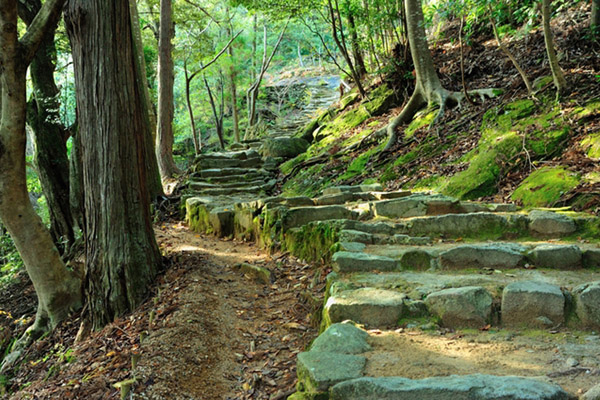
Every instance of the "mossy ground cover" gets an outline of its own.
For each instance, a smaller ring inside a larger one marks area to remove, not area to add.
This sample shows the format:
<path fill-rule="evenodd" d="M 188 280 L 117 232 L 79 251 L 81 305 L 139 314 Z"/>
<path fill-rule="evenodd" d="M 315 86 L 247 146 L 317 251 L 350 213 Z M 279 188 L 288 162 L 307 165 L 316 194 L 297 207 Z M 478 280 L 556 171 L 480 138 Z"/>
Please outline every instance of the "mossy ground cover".
<path fill-rule="evenodd" d="M 581 180 L 578 175 L 562 167 L 544 167 L 530 174 L 514 192 L 512 196 L 513 200 L 521 202 L 526 207 L 537 207 L 554 205 L 563 195 L 577 186 Z"/>

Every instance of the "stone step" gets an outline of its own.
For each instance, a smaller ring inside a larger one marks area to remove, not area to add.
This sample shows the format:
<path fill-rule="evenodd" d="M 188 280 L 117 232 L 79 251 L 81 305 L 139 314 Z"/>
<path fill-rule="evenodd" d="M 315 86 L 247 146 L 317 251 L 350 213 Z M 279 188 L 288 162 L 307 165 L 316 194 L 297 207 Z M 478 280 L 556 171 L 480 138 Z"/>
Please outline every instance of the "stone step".
<path fill-rule="evenodd" d="M 195 163 L 204 160 L 229 160 L 234 159 L 241 160 L 245 160 L 253 158 L 260 158 L 260 155 L 255 150 L 249 149 L 251 150 L 232 151 L 226 152 L 218 152 L 208 153 L 200 155 L 195 159 Z"/>
<path fill-rule="evenodd" d="M 258 195 L 265 194 L 273 190 L 277 181 L 275 180 L 262 185 L 253 186 L 221 188 L 212 188 L 202 189 L 198 191 L 200 195 L 217 196 L 226 196 L 240 194 L 244 193 L 247 194 L 253 194 Z"/>
<path fill-rule="evenodd" d="M 216 178 L 234 176 L 242 176 L 250 174 L 257 174 L 262 173 L 266 174 L 266 171 L 260 169 L 254 168 L 235 168 L 224 168 L 204 169 L 199 172 L 200 178 Z"/>
<path fill-rule="evenodd" d="M 205 169 L 212 169 L 235 168 L 242 168 L 246 169 L 251 168 L 259 168 L 263 165 L 263 161 L 259 156 L 254 158 L 246 159 L 247 160 L 231 159 L 203 159 L 197 162 L 193 168 L 194 172 L 200 172 Z"/>
<path fill-rule="evenodd" d="M 192 178 L 210 183 L 242 183 L 251 180 L 264 179 L 272 176 L 268 171 L 262 170 L 256 170 L 244 174 L 221 176 L 217 176 L 206 178 L 202 177 L 198 177 L 198 175 L 192 175 Z"/>
<path fill-rule="evenodd" d="M 287 212 L 283 213 L 281 221 L 284 231 L 293 228 L 302 226 L 314 221 L 318 221 L 344 219 L 348 219 L 348 220 L 357 218 L 357 213 L 345 207 L 337 205 L 333 205 L 329 206 L 299 207 L 288 209 Z"/>
<path fill-rule="evenodd" d="M 405 244 L 366 245 L 361 252 L 342 251 L 333 255 L 333 269 L 339 272 L 348 272 L 382 270 L 449 270 L 472 269 L 498 269 L 505 270 L 525 267 L 530 268 L 544 268 L 566 270 L 582 268 L 599 268 L 600 248 L 593 244 L 576 244 L 565 242 L 524 242 L 520 243 L 504 242 L 487 242 L 483 243 L 438 243 L 434 245 Z M 350 232 L 354 236 L 349 238 L 364 244 L 369 241 L 368 235 Z M 427 238 L 413 238 L 406 236 L 396 239 L 408 242 Z M 348 231 L 342 231 L 340 236 L 343 240 Z M 343 247 L 353 241 L 341 242 Z M 349 246 L 355 248 L 361 246 Z"/>
<path fill-rule="evenodd" d="M 600 300 L 600 273 L 595 270 L 559 271 L 518 270 L 504 273 L 496 271 L 487 275 L 472 273 L 394 272 L 375 273 L 331 274 L 328 278 L 328 292 L 323 314 L 327 324 L 338 322 L 348 319 L 374 328 L 396 324 L 401 319 L 407 320 L 429 316 L 438 318 L 441 325 L 448 328 L 480 328 L 488 324 L 498 325 L 508 328 L 551 328 L 568 322 L 569 326 L 579 329 L 598 329 L 600 325 L 600 309 L 597 305 Z M 392 299 L 396 301 L 393 309 L 389 306 Z"/>
<path fill-rule="evenodd" d="M 194 190 L 198 190 L 218 188 L 235 188 L 240 187 L 259 186 L 268 182 L 263 179 L 258 179 L 254 180 L 247 180 L 234 182 L 216 183 L 210 183 L 202 181 L 193 181 L 193 180 L 189 182 L 189 187 Z"/>

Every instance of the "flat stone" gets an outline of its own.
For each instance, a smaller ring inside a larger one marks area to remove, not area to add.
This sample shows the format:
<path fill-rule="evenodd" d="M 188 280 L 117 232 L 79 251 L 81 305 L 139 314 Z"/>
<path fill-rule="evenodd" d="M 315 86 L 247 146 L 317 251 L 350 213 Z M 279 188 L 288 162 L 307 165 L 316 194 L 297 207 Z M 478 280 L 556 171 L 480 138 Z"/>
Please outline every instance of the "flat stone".
<path fill-rule="evenodd" d="M 366 245 L 364 243 L 354 242 L 349 242 L 341 241 L 343 242 L 339 242 L 339 251 L 342 252 L 349 252 L 362 253 L 366 249 Z"/>
<path fill-rule="evenodd" d="M 449 328 L 462 327 L 480 328 L 486 324 L 489 320 L 491 315 L 492 297 L 488 291 L 483 288 L 471 286 L 466 287 L 446 289 L 438 292 L 432 293 L 424 300 L 431 313 L 440 317 L 444 326 Z"/>
<path fill-rule="evenodd" d="M 529 227 L 532 233 L 543 236 L 562 236 L 572 234 L 577 230 L 576 225 L 573 219 L 564 215 L 545 211 L 534 210 L 529 215 L 530 222 Z"/>
<path fill-rule="evenodd" d="M 352 242 L 357 242 L 367 244 L 373 244 L 374 242 L 373 235 L 365 232 L 353 230 L 340 230 L 339 236 L 341 241 Z"/>
<path fill-rule="evenodd" d="M 345 193 L 373 192 L 382 191 L 383 187 L 379 184 L 367 184 L 369 185 L 349 186 L 339 186 L 327 188 L 323 190 L 323 196 Z"/>
<path fill-rule="evenodd" d="M 319 207 L 302 207 L 292 208 L 282 215 L 282 226 L 284 231 L 294 227 L 299 227 L 315 221 L 321 221 L 337 219 L 350 219 L 354 218 L 354 213 L 343 206 L 323 206 Z"/>
<path fill-rule="evenodd" d="M 360 288 L 362 289 L 344 291 L 332 296 L 328 299 L 324 309 L 325 319 L 333 323 L 348 320 L 374 327 L 396 326 L 404 310 L 404 302 L 406 295 L 397 291 L 369 288 Z"/>
<path fill-rule="evenodd" d="M 576 306 L 576 312 L 582 324 L 587 327 L 596 329 L 600 329 L 600 281 L 588 283 L 578 286 L 573 290 Z"/>
<path fill-rule="evenodd" d="M 340 383 L 334 386 L 331 390 L 330 400 L 483 400 L 568 400 L 572 398 L 560 386 L 530 378 L 510 376 L 496 376 L 476 374 L 472 375 L 437 377 L 415 380 L 397 377 L 375 378 L 361 378 Z"/>
<path fill-rule="evenodd" d="M 368 223 L 360 221 L 350 220 L 344 221 L 343 228 L 345 229 L 356 230 L 372 234 L 376 234 L 393 235 L 395 227 L 393 224 L 381 222 L 373 223 Z"/>
<path fill-rule="evenodd" d="M 351 324 L 345 324 L 337 323 L 332 325 L 324 332 L 315 339 L 310 349 L 311 352 L 342 353 L 340 354 L 359 354 L 371 350 L 371 346 L 366 342 L 369 336 L 367 332 Z"/>
<path fill-rule="evenodd" d="M 510 243 L 491 243 L 489 244 L 472 244 L 460 245 L 449 250 L 445 251 L 440 254 L 440 263 L 443 268 L 481 268 L 504 269 L 512 269 L 524 264 L 525 260 L 524 252 L 525 248 L 519 245 Z"/>
<path fill-rule="evenodd" d="M 373 195 L 375 199 L 380 200 L 388 200 L 402 198 L 412 195 L 412 192 L 408 191 L 394 191 L 392 192 L 372 192 L 371 194 Z"/>
<path fill-rule="evenodd" d="M 314 202 L 311 198 L 303 196 L 298 196 L 300 197 L 295 197 L 285 198 L 284 204 L 291 208 L 297 207 L 312 206 L 316 205 L 315 204 Z"/>
<path fill-rule="evenodd" d="M 203 154 L 197 157 L 195 161 L 205 160 L 226 159 L 234 159 L 245 160 L 251 158 L 255 158 L 260 157 L 257 151 L 253 150 L 245 150 L 241 151 L 217 152 Z"/>
<path fill-rule="evenodd" d="M 399 218 L 404 218 L 429 215 L 437 215 L 446 211 L 459 203 L 455 199 L 441 195 L 429 195 L 416 194 L 398 199 L 378 201 L 373 203 L 373 211 L 376 217 Z"/>
<path fill-rule="evenodd" d="M 582 251 L 577 245 L 566 245 L 544 244 L 536 247 L 531 251 L 529 255 L 533 263 L 538 267 L 560 269 L 571 269 L 581 267 L 582 263 Z"/>
<path fill-rule="evenodd" d="M 470 213 L 468 214 L 450 214 L 442 216 L 434 216 L 414 219 L 407 222 L 405 228 L 405 233 L 415 236 L 420 236 L 425 235 L 430 236 L 441 235 L 457 237 L 470 237 L 479 236 L 486 233 L 499 234 L 519 226 L 526 221 L 526 216 L 514 216 L 512 219 L 505 215 L 493 213 Z"/>
<path fill-rule="evenodd" d="M 298 354 L 297 365 L 297 371 L 298 379 L 304 386 L 305 392 L 324 392 L 337 383 L 361 377 L 366 363 L 366 358 L 362 356 L 356 355 L 335 353 L 315 352 L 311 351 Z"/>
<path fill-rule="evenodd" d="M 346 192 L 342 193 L 322 196 L 317 198 L 314 200 L 315 204 L 319 206 L 332 205 L 337 205 L 355 201 L 359 199 L 354 193 Z"/>
<path fill-rule="evenodd" d="M 397 234 L 393 236 L 393 243 L 403 245 L 407 245 L 422 246 L 429 245 L 433 243 L 432 239 L 428 237 L 412 237 L 408 235 L 401 234 Z"/>
<path fill-rule="evenodd" d="M 434 251 L 430 249 L 426 248 L 409 248 L 403 252 L 400 258 L 400 265 L 402 269 L 415 270 L 426 270 L 433 267 L 433 262 L 435 259 Z"/>
<path fill-rule="evenodd" d="M 583 254 L 583 258 L 582 262 L 584 267 L 587 268 L 599 268 L 600 266 L 600 248 L 596 249 L 586 249 Z"/>
<path fill-rule="evenodd" d="M 515 204 L 505 203 L 492 203 L 487 205 L 490 210 L 494 212 L 515 212 L 517 211 L 517 207 Z"/>
<path fill-rule="evenodd" d="M 194 171 L 199 172 L 205 169 L 235 168 L 259 168 L 263 163 L 260 158 L 251 158 L 246 160 L 232 159 L 204 159 L 199 161 L 195 166 Z"/>
<path fill-rule="evenodd" d="M 239 175 L 243 175 L 249 172 L 258 172 L 258 169 L 234 168 L 214 168 L 210 169 L 204 169 L 200 172 L 200 176 L 203 178 L 226 177 Z"/>
<path fill-rule="evenodd" d="M 393 271 L 398 270 L 398 262 L 394 259 L 388 257 L 372 255 L 364 253 L 347 252 L 341 251 L 334 254 L 332 258 L 333 268 L 334 271 L 343 273 L 356 272 L 385 271 Z"/>
<path fill-rule="evenodd" d="M 564 322 L 564 313 L 565 299 L 563 294 L 559 287 L 548 283 L 531 281 L 521 281 L 512 283 L 506 286 L 503 292 L 501 309 L 502 315 L 502 324 L 506 326 L 547 328 Z"/>

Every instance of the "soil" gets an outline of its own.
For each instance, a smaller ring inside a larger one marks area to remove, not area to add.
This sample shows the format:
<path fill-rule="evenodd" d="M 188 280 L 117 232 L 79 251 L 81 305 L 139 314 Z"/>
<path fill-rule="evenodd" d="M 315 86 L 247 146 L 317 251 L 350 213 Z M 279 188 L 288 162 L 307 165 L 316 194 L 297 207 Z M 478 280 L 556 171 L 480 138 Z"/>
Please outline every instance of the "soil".
<path fill-rule="evenodd" d="M 114 384 L 133 379 L 132 398 L 147 399 L 283 399 L 295 391 L 295 355 L 304 349 L 317 335 L 318 319 L 313 318 L 322 301 L 325 271 L 313 268 L 285 254 L 270 255 L 247 243 L 220 240 L 192 233 L 181 223 L 165 223 L 156 229 L 157 238 L 170 265 L 153 291 L 154 295 L 134 313 L 118 320 L 79 343 L 73 343 L 79 322 L 77 317 L 37 343 L 27 352 L 25 361 L 10 382 L 11 399 L 103 399 L 120 398 Z M 264 266 L 272 272 L 272 284 L 261 284 L 240 273 L 236 265 L 243 262 Z"/>
<path fill-rule="evenodd" d="M 367 361 L 366 376 L 400 376 L 416 379 L 437 376 L 460 375 L 476 373 L 538 377 L 558 384 L 571 394 L 580 395 L 596 384 L 600 375 L 600 336 L 591 333 L 565 332 L 545 333 L 547 332 L 469 331 L 464 332 L 407 330 L 401 329 L 394 332 L 371 331 L 371 341 L 372 351 L 366 353 Z"/>

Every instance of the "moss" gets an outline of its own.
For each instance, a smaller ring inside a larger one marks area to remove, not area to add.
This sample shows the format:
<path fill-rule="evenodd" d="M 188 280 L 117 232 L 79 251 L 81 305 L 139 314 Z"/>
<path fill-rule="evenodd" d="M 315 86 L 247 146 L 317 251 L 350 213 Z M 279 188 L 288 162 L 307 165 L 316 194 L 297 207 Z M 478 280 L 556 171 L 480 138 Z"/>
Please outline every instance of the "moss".
<path fill-rule="evenodd" d="M 388 110 L 396 101 L 396 96 L 393 90 L 385 84 L 378 87 L 370 93 L 369 92 L 368 99 L 364 102 L 364 106 L 371 116 L 377 116 L 382 114 Z"/>
<path fill-rule="evenodd" d="M 533 83 L 533 87 L 536 92 L 541 90 L 553 82 L 553 78 L 550 74 L 549 76 L 543 76 L 536 79 Z"/>
<path fill-rule="evenodd" d="M 320 221 L 307 224 L 300 228 L 292 229 L 285 233 L 284 250 L 289 251 L 293 255 L 307 261 L 318 261 L 329 262 L 333 253 L 332 250 L 339 239 L 339 226 L 333 222 L 327 221 Z"/>
<path fill-rule="evenodd" d="M 588 157 L 595 159 L 600 159 L 600 133 L 598 133 L 589 135 L 582 140 L 581 145 L 585 150 Z"/>
<path fill-rule="evenodd" d="M 600 112 L 600 100 L 595 100 L 589 102 L 582 106 L 576 106 L 572 112 L 573 117 L 581 122 L 585 121 L 588 118 L 597 114 Z"/>
<path fill-rule="evenodd" d="M 209 234 L 213 232 L 212 226 L 209 220 L 209 211 L 207 207 L 203 204 L 199 202 L 192 201 L 188 201 L 186 204 L 186 220 L 189 226 L 192 231 L 201 233 L 205 233 Z"/>
<path fill-rule="evenodd" d="M 289 174 L 292 170 L 295 167 L 306 160 L 308 157 L 307 153 L 302 153 L 296 157 L 287 161 L 280 166 L 280 171 L 284 174 Z"/>
<path fill-rule="evenodd" d="M 406 138 L 410 138 L 415 134 L 417 130 L 430 125 L 434 120 L 438 112 L 437 110 L 433 110 L 429 109 L 431 110 L 422 111 L 417 114 L 413 120 L 405 130 L 404 134 Z"/>
<path fill-rule="evenodd" d="M 521 148 L 521 139 L 515 132 L 509 132 L 504 135 L 499 137 L 492 143 L 485 144 L 480 146 L 472 157 L 469 167 L 465 170 L 451 177 L 447 184 L 441 188 L 442 193 L 447 194 L 462 199 L 473 199 L 492 194 L 496 192 L 496 185 L 501 175 L 502 169 L 502 165 L 519 152 Z"/>
<path fill-rule="evenodd" d="M 359 98 L 359 94 L 357 93 L 352 93 L 340 99 L 340 104 L 339 111 L 343 111 L 347 109 L 350 105 L 354 104 Z"/>
<path fill-rule="evenodd" d="M 552 206 L 560 199 L 562 195 L 568 192 L 577 186 L 581 178 L 562 167 L 548 167 L 537 170 L 528 177 L 522 183 L 514 192 L 511 198 L 516 201 L 521 201 L 525 207 L 535 207 Z"/>

